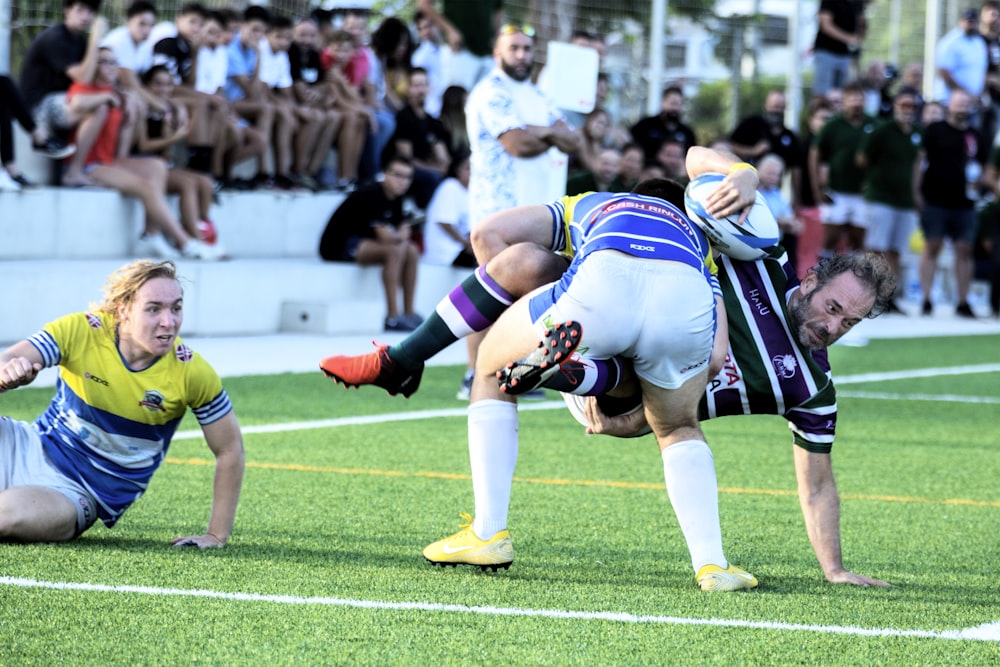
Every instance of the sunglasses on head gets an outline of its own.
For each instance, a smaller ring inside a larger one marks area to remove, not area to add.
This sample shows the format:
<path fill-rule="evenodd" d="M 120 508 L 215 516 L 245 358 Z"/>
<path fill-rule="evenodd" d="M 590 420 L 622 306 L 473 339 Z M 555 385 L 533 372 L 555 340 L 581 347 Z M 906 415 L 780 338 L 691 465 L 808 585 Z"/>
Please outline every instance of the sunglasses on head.
<path fill-rule="evenodd" d="M 520 33 L 532 38 L 535 36 L 535 30 L 532 25 L 524 24 L 517 24 L 507 23 L 500 27 L 498 34 L 503 35 L 512 35 Z"/>

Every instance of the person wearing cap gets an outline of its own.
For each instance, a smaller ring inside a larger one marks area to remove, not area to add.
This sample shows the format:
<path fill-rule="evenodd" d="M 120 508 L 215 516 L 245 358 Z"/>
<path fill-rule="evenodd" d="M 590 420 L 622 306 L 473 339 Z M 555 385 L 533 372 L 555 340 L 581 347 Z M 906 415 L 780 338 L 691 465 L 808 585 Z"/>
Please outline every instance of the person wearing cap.
<path fill-rule="evenodd" d="M 959 90 L 966 92 L 974 101 L 978 101 L 985 88 L 988 59 L 987 47 L 979 33 L 979 10 L 971 8 L 962 12 L 957 27 L 945 34 L 939 41 L 936 48 L 935 63 L 937 78 L 934 94 L 935 99 L 947 104 L 953 92 Z"/>
<path fill-rule="evenodd" d="M 892 119 L 875 127 L 871 133 L 864 136 L 856 156 L 857 165 L 864 169 L 867 176 L 863 188 L 867 221 L 867 232 L 865 236 L 865 248 L 883 255 L 891 268 L 897 286 L 901 285 L 900 256 L 908 247 L 909 239 L 918 224 L 916 189 L 919 181 L 921 134 L 916 125 L 915 117 L 917 90 L 904 86 L 895 95 L 892 102 Z M 894 299 L 889 301 L 887 313 L 905 314 Z"/>

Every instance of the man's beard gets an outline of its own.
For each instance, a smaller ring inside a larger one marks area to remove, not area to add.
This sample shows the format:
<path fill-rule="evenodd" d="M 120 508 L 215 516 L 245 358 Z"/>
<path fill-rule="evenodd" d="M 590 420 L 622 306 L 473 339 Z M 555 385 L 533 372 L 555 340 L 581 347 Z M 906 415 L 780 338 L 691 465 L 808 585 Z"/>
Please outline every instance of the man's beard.
<path fill-rule="evenodd" d="M 831 334 L 822 325 L 806 323 L 810 315 L 809 308 L 813 293 L 803 294 L 800 287 L 798 298 L 792 297 L 788 304 L 788 317 L 790 328 L 796 340 L 802 347 L 813 350 L 823 349 L 830 344 Z M 814 342 L 807 332 L 811 331 L 821 342 Z"/>
<path fill-rule="evenodd" d="M 522 82 L 528 79 L 531 73 L 531 65 L 519 66 L 510 65 L 505 62 L 501 62 L 501 68 L 504 73 L 515 81 Z"/>

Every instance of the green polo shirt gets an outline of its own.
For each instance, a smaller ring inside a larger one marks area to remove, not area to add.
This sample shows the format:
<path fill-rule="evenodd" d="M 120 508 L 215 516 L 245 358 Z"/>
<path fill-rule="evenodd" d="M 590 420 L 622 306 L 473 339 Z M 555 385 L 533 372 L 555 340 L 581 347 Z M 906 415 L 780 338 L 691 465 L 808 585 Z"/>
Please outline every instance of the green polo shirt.
<path fill-rule="evenodd" d="M 837 114 L 826 123 L 818 135 L 816 145 L 820 158 L 820 162 L 828 164 L 828 175 L 827 184 L 830 189 L 836 192 L 851 194 L 861 194 L 865 173 L 856 164 L 855 157 L 863 138 L 874 130 L 876 120 L 870 116 L 864 115 L 860 123 L 856 126 L 848 122 L 842 114 Z"/>
<path fill-rule="evenodd" d="M 867 158 L 866 179 L 864 186 L 864 196 L 866 200 L 880 203 L 901 209 L 915 209 L 913 176 L 915 164 L 919 156 L 922 144 L 920 131 L 915 125 L 906 131 L 895 120 L 889 120 L 880 124 L 869 134 L 863 138 L 859 151 Z"/>
<path fill-rule="evenodd" d="M 495 26 L 493 24 L 495 14 L 503 8 L 502 0 L 444 0 L 440 11 L 455 27 L 463 35 L 465 48 L 475 56 L 489 56 L 492 52 Z"/>

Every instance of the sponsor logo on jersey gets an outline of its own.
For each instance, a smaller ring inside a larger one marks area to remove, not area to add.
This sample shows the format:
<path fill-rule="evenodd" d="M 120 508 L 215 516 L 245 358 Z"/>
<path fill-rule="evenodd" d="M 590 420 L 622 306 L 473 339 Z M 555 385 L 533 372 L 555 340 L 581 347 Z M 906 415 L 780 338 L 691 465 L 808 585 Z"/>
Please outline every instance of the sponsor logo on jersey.
<path fill-rule="evenodd" d="M 87 379 L 107 387 L 109 385 L 108 381 L 104 380 L 104 379 L 92 374 L 89 372 L 85 372 L 84 377 Z"/>
<path fill-rule="evenodd" d="M 139 405 L 152 412 L 165 410 L 164 405 L 164 396 L 155 390 L 147 390 L 143 399 L 139 403 Z"/>
<path fill-rule="evenodd" d="M 86 318 L 90 327 L 94 329 L 100 329 L 103 325 L 100 319 L 97 315 L 91 313 L 87 313 Z"/>
<path fill-rule="evenodd" d="M 695 364 L 685 367 L 681 368 L 679 372 L 683 375 L 688 373 L 699 368 L 709 361 L 706 359 Z"/>
<path fill-rule="evenodd" d="M 193 357 L 193 351 L 185 344 L 181 344 L 177 346 L 175 352 L 176 358 L 183 363 L 189 362 Z"/>
<path fill-rule="evenodd" d="M 636 243 L 631 243 L 629 246 L 630 249 L 638 251 L 647 252 L 656 252 L 656 246 L 635 244 Z"/>
<path fill-rule="evenodd" d="M 777 355 L 772 358 L 772 363 L 778 376 L 784 379 L 788 379 L 794 377 L 798 368 L 798 364 L 795 355 L 787 354 L 785 355 Z"/>
<path fill-rule="evenodd" d="M 748 295 L 751 303 L 758 312 L 760 316 L 766 316 L 771 314 L 771 309 L 765 302 L 762 297 L 761 293 L 759 289 L 754 288 L 749 291 Z"/>

